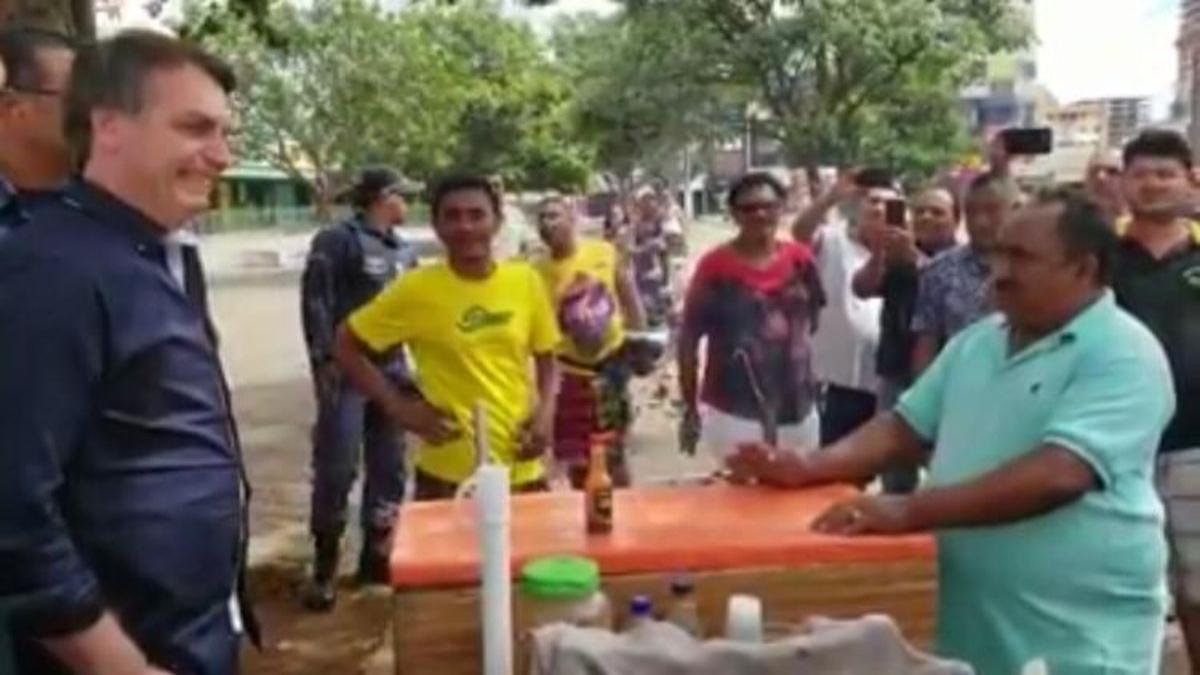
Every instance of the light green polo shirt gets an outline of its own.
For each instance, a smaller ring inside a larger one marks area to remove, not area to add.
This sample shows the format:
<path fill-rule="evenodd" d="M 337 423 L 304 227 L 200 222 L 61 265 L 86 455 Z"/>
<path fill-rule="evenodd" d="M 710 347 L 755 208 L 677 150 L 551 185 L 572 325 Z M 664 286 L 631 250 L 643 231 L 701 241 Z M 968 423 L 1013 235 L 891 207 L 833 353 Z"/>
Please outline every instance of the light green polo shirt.
<path fill-rule="evenodd" d="M 1163 510 L 1153 487 L 1154 458 L 1159 438 L 1175 407 L 1167 359 L 1151 333 L 1116 305 L 1108 292 L 1060 330 L 1010 357 L 1007 326 L 1000 314 L 985 318 L 958 335 L 900 401 L 895 411 L 921 436 L 934 443 L 929 487 L 966 483 L 1048 443 L 1071 451 L 1090 466 L 1102 485 L 1076 501 L 1043 515 L 1007 525 L 938 531 L 939 596 L 937 641 L 939 654 L 971 662 L 979 675 L 1016 675 L 1027 662 L 1044 657 L 1053 675 L 1144 674 L 1157 672 L 1164 618 L 1166 553 Z"/>

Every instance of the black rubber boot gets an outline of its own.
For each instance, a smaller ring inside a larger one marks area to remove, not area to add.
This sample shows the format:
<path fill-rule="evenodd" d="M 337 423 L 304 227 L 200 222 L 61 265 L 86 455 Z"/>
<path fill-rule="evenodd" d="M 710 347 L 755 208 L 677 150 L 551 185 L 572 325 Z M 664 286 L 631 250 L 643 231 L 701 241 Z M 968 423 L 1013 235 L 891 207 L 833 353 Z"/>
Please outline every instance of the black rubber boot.
<path fill-rule="evenodd" d="M 315 552 L 312 578 L 304 594 L 304 604 L 307 609 L 317 612 L 328 612 L 336 605 L 337 582 L 337 571 L 340 553 L 340 538 L 317 536 L 315 543 Z"/>
<path fill-rule="evenodd" d="M 386 531 L 364 532 L 362 549 L 360 553 L 356 578 L 361 585 L 384 585 L 390 582 L 389 558 L 389 551 L 391 540 L 390 532 Z"/>

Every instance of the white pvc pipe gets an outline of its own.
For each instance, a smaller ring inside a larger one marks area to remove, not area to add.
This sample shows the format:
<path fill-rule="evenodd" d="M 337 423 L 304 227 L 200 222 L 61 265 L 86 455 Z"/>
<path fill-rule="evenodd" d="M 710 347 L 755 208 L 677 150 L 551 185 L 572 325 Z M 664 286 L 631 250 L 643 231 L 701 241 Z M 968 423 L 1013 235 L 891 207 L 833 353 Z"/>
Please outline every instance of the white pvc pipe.
<path fill-rule="evenodd" d="M 481 574 L 481 617 L 483 648 L 483 675 L 513 675 L 512 610 L 510 566 L 510 507 L 509 474 L 507 467 L 487 464 L 476 470 L 476 499 L 479 537 Z"/>

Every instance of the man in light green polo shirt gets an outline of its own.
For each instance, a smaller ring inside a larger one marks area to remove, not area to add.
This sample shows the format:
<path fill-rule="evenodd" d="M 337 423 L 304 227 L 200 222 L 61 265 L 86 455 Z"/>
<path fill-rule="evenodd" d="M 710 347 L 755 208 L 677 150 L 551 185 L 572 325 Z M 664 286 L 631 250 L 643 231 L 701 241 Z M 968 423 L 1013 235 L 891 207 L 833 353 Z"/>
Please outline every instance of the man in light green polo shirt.
<path fill-rule="evenodd" d="M 939 591 L 937 643 L 939 654 L 968 661 L 980 675 L 1015 675 L 1029 662 L 1043 658 L 1054 675 L 1116 674 L 1141 675 L 1157 672 L 1164 618 L 1166 553 L 1162 509 L 1153 486 L 1154 457 L 1159 438 L 1175 407 L 1167 360 L 1153 335 L 1116 305 L 1106 286 L 1116 245 L 1115 235 L 1098 208 L 1076 197 L 1055 194 L 1024 208 L 1002 230 L 991 267 L 998 313 L 982 320 L 956 337 L 890 413 L 884 413 L 850 437 L 818 454 L 781 454 L 762 446 L 745 446 L 730 464 L 734 471 L 765 484 L 794 487 L 870 477 L 896 458 L 930 462 L 927 488 L 909 496 L 862 497 L 836 505 L 816 520 L 815 529 L 845 536 L 935 531 L 938 539 Z"/>

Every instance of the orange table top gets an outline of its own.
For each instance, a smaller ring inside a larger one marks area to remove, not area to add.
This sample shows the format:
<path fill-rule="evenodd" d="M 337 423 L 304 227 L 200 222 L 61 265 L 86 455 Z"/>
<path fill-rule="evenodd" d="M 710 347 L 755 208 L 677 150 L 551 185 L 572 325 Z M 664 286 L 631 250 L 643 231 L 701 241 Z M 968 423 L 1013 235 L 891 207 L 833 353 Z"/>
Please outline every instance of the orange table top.
<path fill-rule="evenodd" d="M 812 533 L 808 526 L 830 504 L 857 493 L 851 486 L 833 486 L 810 490 L 784 491 L 726 485 L 635 488 L 614 492 L 614 530 L 608 535 L 589 536 L 585 533 L 583 495 L 577 492 L 555 492 L 512 496 L 511 552 L 514 571 L 531 558 L 564 553 L 585 555 L 597 561 L 603 574 L 625 574 L 664 571 L 713 571 L 740 568 L 855 562 L 899 561 L 933 558 L 934 546 L 931 536 L 843 538 Z M 479 579 L 478 541 L 473 501 L 413 502 L 402 507 L 391 556 L 391 581 L 396 588 L 474 585 Z"/>

